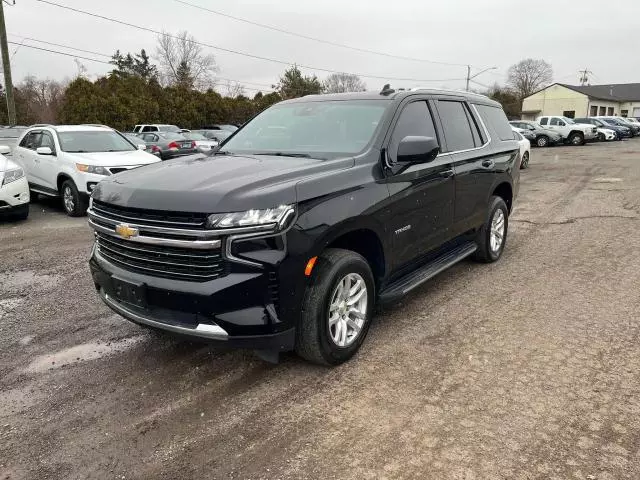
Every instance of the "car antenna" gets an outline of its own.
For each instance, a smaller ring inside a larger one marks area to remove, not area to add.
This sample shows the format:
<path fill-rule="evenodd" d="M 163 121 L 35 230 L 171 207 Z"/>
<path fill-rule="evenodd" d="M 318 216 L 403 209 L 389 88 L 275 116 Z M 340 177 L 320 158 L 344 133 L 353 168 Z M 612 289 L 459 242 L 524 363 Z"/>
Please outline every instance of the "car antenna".
<path fill-rule="evenodd" d="M 380 92 L 380 95 L 382 95 L 386 96 L 391 94 L 395 92 L 395 90 L 391 88 L 390 84 L 385 84 Z"/>

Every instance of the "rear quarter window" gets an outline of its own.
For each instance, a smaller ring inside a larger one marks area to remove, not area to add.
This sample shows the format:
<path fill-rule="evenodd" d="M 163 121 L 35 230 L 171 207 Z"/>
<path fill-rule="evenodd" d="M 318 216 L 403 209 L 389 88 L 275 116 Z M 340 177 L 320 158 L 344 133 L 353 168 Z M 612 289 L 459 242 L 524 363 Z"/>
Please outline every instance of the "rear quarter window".
<path fill-rule="evenodd" d="M 503 110 L 498 107 L 477 104 L 475 105 L 483 121 L 498 137 L 501 141 L 513 140 L 513 131 Z"/>

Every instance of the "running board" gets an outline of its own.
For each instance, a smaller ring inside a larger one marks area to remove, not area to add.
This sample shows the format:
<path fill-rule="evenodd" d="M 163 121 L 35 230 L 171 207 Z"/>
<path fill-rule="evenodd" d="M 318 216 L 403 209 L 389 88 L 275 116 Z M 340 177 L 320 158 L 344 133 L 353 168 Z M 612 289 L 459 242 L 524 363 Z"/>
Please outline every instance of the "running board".
<path fill-rule="evenodd" d="M 379 298 L 381 303 L 390 303 L 395 302 L 414 289 L 448 268 L 474 253 L 477 249 L 477 245 L 473 242 L 468 242 L 448 251 L 420 268 L 402 277 L 391 284 L 382 291 Z"/>

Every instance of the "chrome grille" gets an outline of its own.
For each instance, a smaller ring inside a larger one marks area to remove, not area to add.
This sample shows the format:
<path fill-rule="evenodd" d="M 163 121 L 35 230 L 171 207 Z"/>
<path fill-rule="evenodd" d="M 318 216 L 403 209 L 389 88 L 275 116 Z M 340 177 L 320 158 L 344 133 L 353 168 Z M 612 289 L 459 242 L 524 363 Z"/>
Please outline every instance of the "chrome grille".
<path fill-rule="evenodd" d="M 171 212 L 130 208 L 109 204 L 97 200 L 93 200 L 92 205 L 92 211 L 101 216 L 117 222 L 133 222 L 139 225 L 144 225 L 169 228 L 174 229 L 187 229 L 204 230 L 207 217 L 204 213 Z"/>
<path fill-rule="evenodd" d="M 207 250 L 151 245 L 133 242 L 100 232 L 96 232 L 97 249 L 101 255 L 110 262 L 126 270 L 152 276 L 200 282 L 216 279 L 226 274 L 226 265 L 221 256 L 220 249 Z"/>

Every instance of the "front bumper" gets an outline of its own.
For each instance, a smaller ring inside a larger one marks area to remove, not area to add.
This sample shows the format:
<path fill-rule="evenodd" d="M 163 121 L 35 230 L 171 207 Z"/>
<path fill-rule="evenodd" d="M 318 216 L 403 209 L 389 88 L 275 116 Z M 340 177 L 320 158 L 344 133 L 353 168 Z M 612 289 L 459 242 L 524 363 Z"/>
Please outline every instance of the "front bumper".
<path fill-rule="evenodd" d="M 23 207 L 24 205 L 28 205 L 30 198 L 28 183 L 26 177 L 22 177 L 22 178 L 7 184 L 0 187 L 0 211 L 4 210 L 9 211 L 10 209 Z"/>
<path fill-rule="evenodd" d="M 114 311 L 130 321 L 196 340 L 216 343 L 235 348 L 245 348 L 258 350 L 287 351 L 294 349 L 295 329 L 281 320 L 271 297 L 273 278 L 266 272 L 229 273 L 222 277 L 206 282 L 194 282 L 149 276 L 124 270 L 106 260 L 94 246 L 90 264 L 93 280 L 102 300 Z M 144 285 L 146 299 L 144 308 L 118 300 L 115 291 L 114 279 Z"/>

